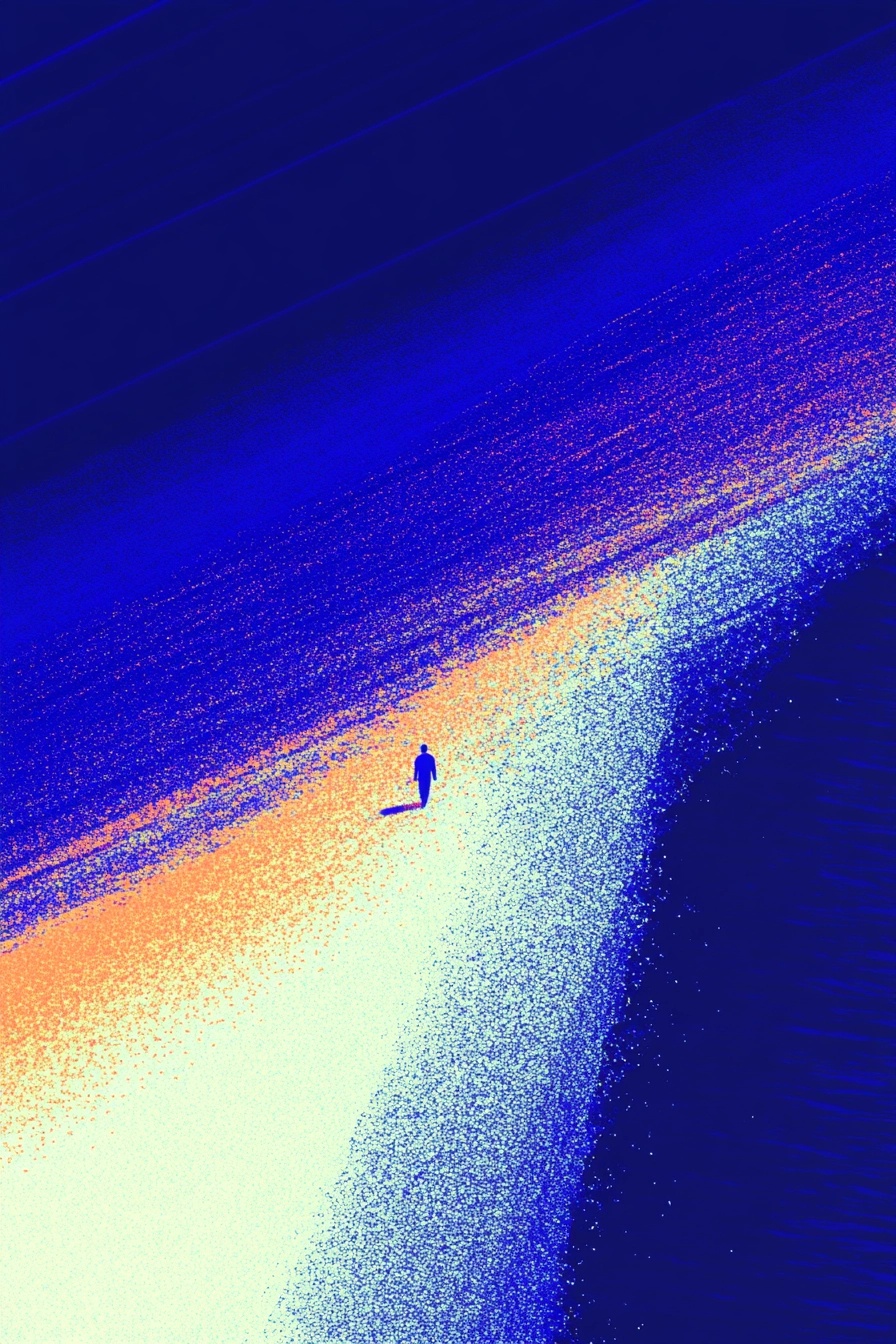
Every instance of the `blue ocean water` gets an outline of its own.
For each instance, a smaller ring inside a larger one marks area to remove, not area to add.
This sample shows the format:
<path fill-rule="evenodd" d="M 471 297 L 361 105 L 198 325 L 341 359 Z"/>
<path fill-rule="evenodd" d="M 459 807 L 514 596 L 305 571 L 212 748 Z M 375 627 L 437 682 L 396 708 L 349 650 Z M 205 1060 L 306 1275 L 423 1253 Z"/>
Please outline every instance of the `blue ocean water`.
<path fill-rule="evenodd" d="M 267 367 L 290 343 L 230 355 L 197 399 L 147 388 L 121 422 L 79 421 L 58 461 L 83 465 L 22 489 L 5 511 L 9 722 L 6 837 L 26 860 L 266 749 L 282 734 L 303 732 L 328 708 L 376 707 L 372 690 L 426 678 L 446 653 L 446 629 L 459 646 L 528 610 L 508 559 L 507 538 L 525 561 L 555 549 L 561 515 L 576 521 L 581 469 L 601 468 L 603 502 L 612 494 L 590 435 L 585 455 L 557 462 L 539 433 L 534 457 L 512 451 L 513 416 L 485 459 L 426 455 L 453 417 L 501 389 L 485 412 L 500 420 L 529 369 L 676 283 L 696 276 L 833 197 L 878 180 L 891 161 L 892 111 L 884 43 L 875 37 L 864 54 L 845 51 L 692 123 L 675 124 L 578 182 L 382 281 L 403 295 L 358 296 L 305 333 L 277 377 Z M 876 1150 L 886 1100 L 876 1060 L 875 923 L 855 880 L 870 852 L 849 823 L 853 783 L 863 810 L 879 782 L 847 761 L 868 761 L 868 721 L 849 738 L 830 679 L 878 666 L 841 628 L 831 637 L 831 666 L 806 662 L 812 729 L 794 720 L 790 735 L 805 747 L 802 774 L 761 735 L 779 689 L 778 735 L 796 696 L 772 676 L 759 702 L 753 758 L 745 745 L 701 776 L 668 836 L 661 903 L 630 1021 L 653 1023 L 646 1043 L 618 1046 L 638 1063 L 625 1074 L 589 1175 L 588 1191 L 604 1200 L 594 1237 L 591 1207 L 574 1227 L 571 1261 L 578 1269 L 569 1311 L 580 1339 L 729 1340 L 880 1337 L 883 1301 L 882 1179 L 862 1155 Z M 230 326 L 238 275 L 252 304 L 283 303 L 277 248 L 237 245 L 237 256 L 267 263 L 266 282 L 238 268 L 218 226 L 195 249 L 132 263 L 131 290 L 117 272 L 37 302 L 29 328 L 51 340 L 31 355 L 33 414 L 53 408 L 48 370 L 71 392 L 127 355 L 139 371 L 157 359 L 156 299 L 193 280 L 193 257 L 206 252 L 223 306 L 205 336 Z M 706 377 L 699 401 L 671 397 L 670 420 L 701 410 L 706 442 L 719 451 L 728 389 Z M 451 226 L 456 195 L 435 133 L 419 141 L 441 187 L 432 210 L 440 231 Z M 69 898 L 52 868 L 44 888 L 11 905 L 15 930 Z M 318 253 L 296 244 L 289 213 L 258 208 L 299 270 Z M 467 595 L 477 572 L 508 578 L 498 602 L 485 590 L 444 617 L 444 593 Z M 438 555 L 421 546 L 416 516 L 445 520 Z M 878 688 L 853 685 L 854 708 L 865 713 L 887 685 L 882 663 Z M 794 293 L 823 328 L 827 313 L 808 290 L 803 266 Z M 182 291 L 175 311 L 203 324 L 213 309 Z M 418 158 L 406 149 L 400 181 L 419 195 Z M 818 397 L 844 384 L 828 365 L 818 370 Z M 847 357 L 867 345 L 828 320 Z M 579 405 L 566 387 L 530 410 Z M 671 71 L 682 69 L 654 37 L 651 60 Z M 549 102 L 522 93 L 517 104 L 531 117 Z M 742 386 L 730 404 L 755 429 Z M 63 359 L 40 354 L 74 330 Z M 579 127 L 613 126 L 618 118 L 577 117 Z M 468 183 L 466 220 L 484 205 Z M 115 336 L 120 293 L 129 341 Z M 796 386 L 790 366 L 766 390 Z M 360 242 L 370 242 L 372 210 L 363 210 Z M 656 457 L 645 454 L 644 480 L 657 480 Z M 389 475 L 383 494 L 366 478 L 374 470 Z M 590 158 L 556 159 L 556 175 Z M 476 177 L 489 186 L 500 153 Z M 265 364 L 267 382 L 253 382 L 253 359 Z M 833 741 L 847 766 L 822 758 Z M 289 208 L 308 215 L 301 190 Z M 718 364 L 737 374 L 730 348 Z M 395 192 L 395 219 L 410 220 Z M 744 87 L 732 79 L 716 97 Z"/>
<path fill-rule="evenodd" d="M 0 667 L 6 710 L 0 741 L 8 815 L 0 828 L 7 850 L 3 914 L 15 935 L 41 916 L 98 894 L 96 875 L 71 883 L 60 866 L 75 856 L 64 848 L 94 833 L 91 852 L 104 842 L 100 829 L 197 787 L 219 790 L 217 826 L 248 816 L 273 800 L 262 788 L 236 798 L 225 782 L 283 742 L 319 752 L 319 724 L 362 724 L 457 660 L 476 654 L 576 592 L 589 590 L 618 570 L 686 547 L 724 521 L 734 488 L 753 509 L 769 488 L 766 443 L 789 445 L 791 476 L 872 421 L 891 380 L 887 261 L 893 190 L 886 179 L 801 218 L 718 269 L 677 288 L 537 367 L 525 381 L 500 389 L 425 448 L 337 500 L 293 514 L 289 525 L 234 544 L 166 589 L 24 651 Z M 740 484 L 727 478 L 737 460 Z"/>
<path fill-rule="evenodd" d="M 616 1035 L 603 1084 L 602 1131 L 592 1152 L 569 1244 L 565 1340 L 572 1344 L 752 1344 L 756 1341 L 892 1340 L 895 1316 L 892 1126 L 896 1104 L 893 1028 L 896 688 L 896 548 L 891 547 L 825 594 L 814 623 L 763 681 L 742 737 L 703 766 L 673 814 L 655 861 L 648 932 L 639 952 L 627 1016 Z"/>
<path fill-rule="evenodd" d="M 591 173 L 379 277 L 378 297 L 359 285 L 291 351 L 259 373 L 243 351 L 228 362 L 227 392 L 201 414 L 174 409 L 158 423 L 167 396 L 147 384 L 135 424 L 109 445 L 97 424 L 71 426 L 64 451 L 85 455 L 68 468 L 13 491 L 0 504 L 1 649 L 3 658 L 169 584 L 184 567 L 201 564 L 240 535 L 259 538 L 294 512 L 362 486 L 368 477 L 420 452 L 454 420 L 494 393 L 525 378 L 531 368 L 668 289 L 723 264 L 740 250 L 836 196 L 881 179 L 892 163 L 892 33 L 885 32 L 808 63 L 599 163 Z M 61 359 L 39 365 L 42 377 L 67 366 Z M 43 460 L 36 448 L 19 445 L 23 459 Z M 204 382 L 189 369 L 181 380 Z M 214 255 L 214 230 L 204 245 Z"/>

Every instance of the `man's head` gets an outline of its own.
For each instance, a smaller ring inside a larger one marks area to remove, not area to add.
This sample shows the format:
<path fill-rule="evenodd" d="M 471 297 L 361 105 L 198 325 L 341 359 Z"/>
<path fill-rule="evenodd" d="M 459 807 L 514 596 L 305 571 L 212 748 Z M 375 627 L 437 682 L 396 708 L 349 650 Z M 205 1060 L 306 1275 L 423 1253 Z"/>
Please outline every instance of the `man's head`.
<path fill-rule="evenodd" d="M 427 744 L 423 743 L 420 747 L 420 753 L 427 753 L 428 749 Z"/>

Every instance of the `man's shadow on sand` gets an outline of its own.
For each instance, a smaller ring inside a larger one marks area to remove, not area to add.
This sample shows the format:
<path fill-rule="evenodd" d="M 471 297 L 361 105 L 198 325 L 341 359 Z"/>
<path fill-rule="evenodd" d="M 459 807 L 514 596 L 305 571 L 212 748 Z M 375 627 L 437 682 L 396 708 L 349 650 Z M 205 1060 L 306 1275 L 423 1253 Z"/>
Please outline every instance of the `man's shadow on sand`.
<path fill-rule="evenodd" d="M 422 802 L 416 802 L 385 808 L 380 811 L 380 816 L 388 816 L 413 810 L 422 810 Z"/>

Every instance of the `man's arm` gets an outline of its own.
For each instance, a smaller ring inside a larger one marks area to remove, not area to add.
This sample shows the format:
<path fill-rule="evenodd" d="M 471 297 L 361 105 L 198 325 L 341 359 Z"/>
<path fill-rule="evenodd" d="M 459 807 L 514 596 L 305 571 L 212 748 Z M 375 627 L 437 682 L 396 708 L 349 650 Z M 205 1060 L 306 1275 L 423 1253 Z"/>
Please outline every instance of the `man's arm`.
<path fill-rule="evenodd" d="M 433 780 L 437 780 L 436 767 L 436 763 L 435 758 L 433 758 L 432 765 L 432 776 Z"/>
<path fill-rule="evenodd" d="M 415 782 L 418 780 L 419 765 L 418 764 L 419 758 L 416 758 L 414 764 L 414 769 L 413 778 Z"/>

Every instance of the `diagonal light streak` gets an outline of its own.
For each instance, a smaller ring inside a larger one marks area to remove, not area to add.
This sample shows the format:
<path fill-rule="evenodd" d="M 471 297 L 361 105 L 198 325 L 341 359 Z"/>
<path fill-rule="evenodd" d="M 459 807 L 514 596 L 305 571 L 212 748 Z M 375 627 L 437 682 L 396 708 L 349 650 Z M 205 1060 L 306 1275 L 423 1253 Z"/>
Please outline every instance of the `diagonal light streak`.
<path fill-rule="evenodd" d="M 421 111 L 437 105 L 461 93 L 485 83 L 491 78 L 524 64 L 609 24 L 618 18 L 647 6 L 653 0 L 636 0 L 633 4 L 553 40 L 386 117 L 200 203 L 132 234 L 1 295 L 0 303 L 7 302 L 166 229 L 237 197 L 255 188 L 340 149 L 358 142 Z"/>

